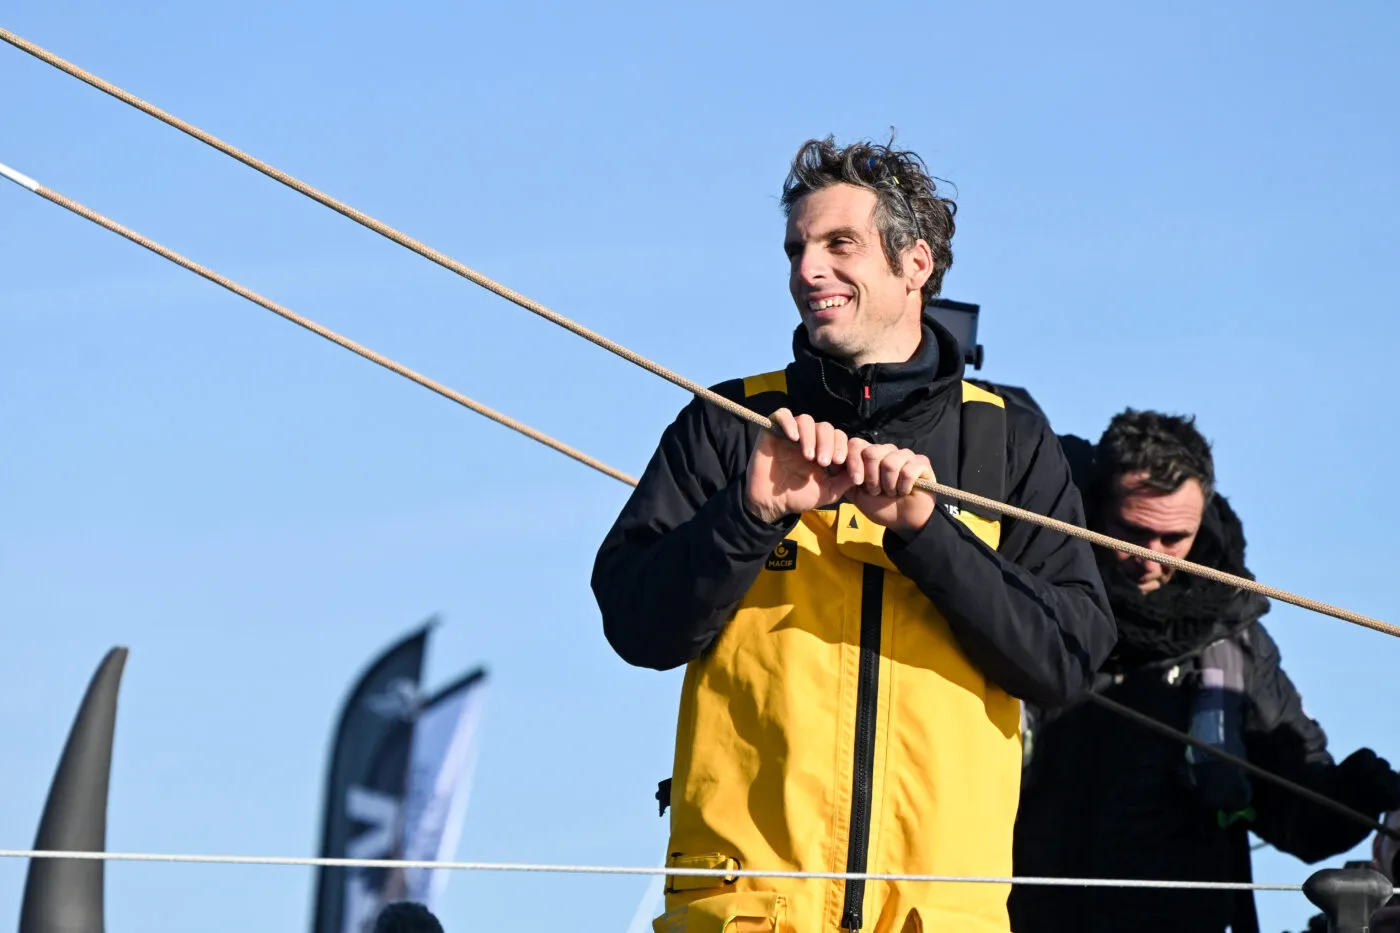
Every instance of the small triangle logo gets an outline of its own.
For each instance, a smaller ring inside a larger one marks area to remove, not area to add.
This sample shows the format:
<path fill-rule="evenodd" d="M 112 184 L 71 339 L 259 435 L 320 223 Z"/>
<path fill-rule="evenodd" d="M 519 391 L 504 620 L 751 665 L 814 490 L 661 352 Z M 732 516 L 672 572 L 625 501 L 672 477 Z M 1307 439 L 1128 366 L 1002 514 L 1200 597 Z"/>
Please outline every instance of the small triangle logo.
<path fill-rule="evenodd" d="M 848 527 L 853 529 L 857 529 L 859 528 L 856 517 L 853 513 L 850 519 Z"/>

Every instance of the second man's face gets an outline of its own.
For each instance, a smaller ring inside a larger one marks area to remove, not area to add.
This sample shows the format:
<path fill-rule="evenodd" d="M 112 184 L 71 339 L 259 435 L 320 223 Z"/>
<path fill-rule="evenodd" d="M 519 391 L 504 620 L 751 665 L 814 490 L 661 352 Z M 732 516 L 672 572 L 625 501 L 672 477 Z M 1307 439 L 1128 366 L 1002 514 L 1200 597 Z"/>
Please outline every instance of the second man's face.
<path fill-rule="evenodd" d="M 1116 492 L 1103 514 L 1103 533 L 1172 557 L 1185 558 L 1194 544 L 1202 522 L 1205 503 L 1204 491 L 1198 481 L 1190 479 L 1172 493 L 1165 493 L 1147 486 L 1143 474 L 1128 474 L 1116 480 Z M 1167 583 L 1173 575 L 1174 568 L 1119 552 L 1115 556 L 1120 566 L 1144 594 L 1153 592 Z"/>

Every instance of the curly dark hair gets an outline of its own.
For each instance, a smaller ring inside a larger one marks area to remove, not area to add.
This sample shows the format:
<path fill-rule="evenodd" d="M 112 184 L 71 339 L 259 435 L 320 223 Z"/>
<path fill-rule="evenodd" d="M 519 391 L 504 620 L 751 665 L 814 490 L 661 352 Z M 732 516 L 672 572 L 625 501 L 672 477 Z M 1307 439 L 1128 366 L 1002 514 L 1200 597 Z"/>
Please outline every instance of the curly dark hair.
<path fill-rule="evenodd" d="M 423 904 L 409 901 L 401 901 L 386 905 L 376 918 L 372 933 L 444 933 L 441 923 Z"/>
<path fill-rule="evenodd" d="M 951 244 L 955 231 L 956 205 L 952 199 L 942 196 L 920 157 L 912 152 L 892 149 L 892 145 L 863 141 L 839 148 L 831 135 L 823 140 L 809 139 L 799 148 L 783 186 L 781 202 L 786 217 L 801 197 L 836 184 L 848 184 L 873 190 L 878 196 L 874 219 L 889 266 L 896 275 L 902 273 L 902 252 L 922 239 L 929 244 L 933 259 L 933 271 L 922 290 L 925 302 L 940 294 L 944 276 L 953 263 Z"/>
<path fill-rule="evenodd" d="M 1129 408 L 1114 417 L 1098 442 L 1096 456 L 1101 479 L 1107 483 L 1129 473 L 1146 473 L 1145 485 L 1165 493 L 1174 492 L 1190 479 L 1197 479 L 1209 503 L 1215 492 L 1214 464 L 1210 444 L 1195 426 L 1194 416 L 1174 416 L 1152 411 L 1139 411 Z"/>

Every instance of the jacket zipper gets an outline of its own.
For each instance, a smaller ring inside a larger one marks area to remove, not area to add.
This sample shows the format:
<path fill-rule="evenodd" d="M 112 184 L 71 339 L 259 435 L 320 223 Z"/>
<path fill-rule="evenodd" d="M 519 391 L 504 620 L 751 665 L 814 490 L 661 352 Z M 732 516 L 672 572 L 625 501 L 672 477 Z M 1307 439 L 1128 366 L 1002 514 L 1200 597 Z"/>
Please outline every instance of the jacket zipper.
<path fill-rule="evenodd" d="M 874 768 L 884 569 L 867 563 L 863 570 L 861 608 L 860 651 L 855 732 L 852 803 L 846 872 L 851 873 L 867 872 Z M 864 880 L 847 880 L 841 926 L 846 931 L 860 931 L 863 923 Z"/>

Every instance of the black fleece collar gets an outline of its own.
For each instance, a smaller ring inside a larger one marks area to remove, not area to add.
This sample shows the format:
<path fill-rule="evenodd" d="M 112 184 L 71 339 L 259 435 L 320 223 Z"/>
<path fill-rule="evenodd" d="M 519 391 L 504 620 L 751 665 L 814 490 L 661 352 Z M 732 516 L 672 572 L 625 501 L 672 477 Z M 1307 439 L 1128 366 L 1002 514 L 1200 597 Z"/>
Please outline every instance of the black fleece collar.
<path fill-rule="evenodd" d="M 874 432 L 892 441 L 920 436 L 940 417 L 950 400 L 961 396 L 951 390 L 959 386 L 963 375 L 962 355 L 952 334 L 927 315 L 923 320 L 923 339 L 914 357 L 909 362 L 868 364 L 857 369 L 823 354 L 811 345 L 805 326 L 798 325 L 793 338 L 794 361 L 788 368 L 789 393 L 803 411 L 846 431 L 867 436 Z"/>

